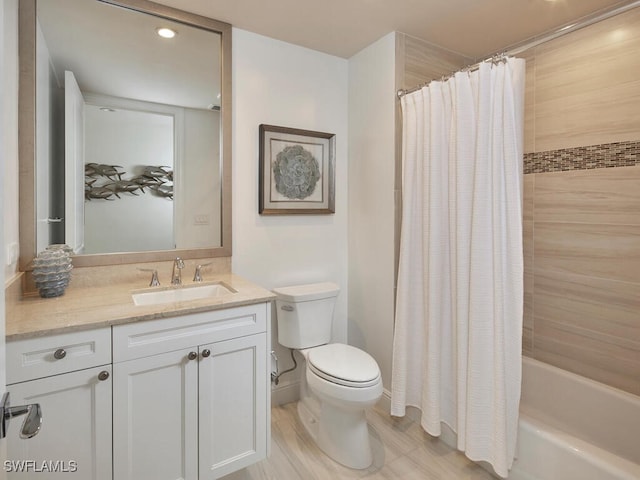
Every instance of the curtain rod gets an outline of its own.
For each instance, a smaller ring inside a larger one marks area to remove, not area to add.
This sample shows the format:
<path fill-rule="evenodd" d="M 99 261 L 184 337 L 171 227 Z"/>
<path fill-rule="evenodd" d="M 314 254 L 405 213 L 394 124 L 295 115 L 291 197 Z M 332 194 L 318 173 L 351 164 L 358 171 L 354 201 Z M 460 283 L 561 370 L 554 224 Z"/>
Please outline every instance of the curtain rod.
<path fill-rule="evenodd" d="M 474 64 L 466 66 L 455 72 L 444 75 L 440 77 L 440 81 L 444 81 L 454 76 L 458 72 L 471 72 L 475 71 L 479 69 L 481 64 L 490 62 L 495 65 L 496 64 L 506 61 L 508 55 L 504 53 L 500 53 L 492 56 Z M 423 83 L 409 89 L 399 89 L 397 92 L 397 97 L 400 98 L 406 95 L 414 92 L 419 90 L 431 82 L 431 79 L 430 81 Z"/>
<path fill-rule="evenodd" d="M 640 0 L 636 0 L 626 4 L 601 12 L 586 16 L 574 23 L 565 26 L 545 35 L 539 37 L 535 37 L 513 45 L 504 52 L 490 56 L 484 60 L 461 69 L 458 71 L 473 71 L 478 69 L 480 64 L 486 62 L 491 61 L 495 63 L 497 58 L 501 60 L 506 57 L 516 55 L 527 50 L 585 27 L 620 14 L 640 6 Z M 427 82 L 408 89 L 400 89 L 396 92 L 398 98 L 421 89 L 431 82 Z M 442 79 L 450 78 L 456 72 L 443 76 Z"/>

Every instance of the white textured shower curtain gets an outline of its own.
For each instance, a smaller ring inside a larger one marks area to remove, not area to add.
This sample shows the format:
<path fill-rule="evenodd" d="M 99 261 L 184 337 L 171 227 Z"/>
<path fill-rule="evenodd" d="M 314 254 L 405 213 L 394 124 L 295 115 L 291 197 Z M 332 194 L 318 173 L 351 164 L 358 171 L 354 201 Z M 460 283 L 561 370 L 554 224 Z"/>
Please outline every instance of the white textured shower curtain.
<path fill-rule="evenodd" d="M 483 62 L 476 72 L 459 72 L 446 81 L 436 81 L 402 99 L 403 123 L 403 209 L 393 357 L 391 415 L 404 416 L 406 406 L 417 406 L 422 412 L 421 425 L 430 434 L 440 436 L 442 421 L 457 433 L 457 447 L 473 460 L 489 462 L 500 476 L 506 477 L 514 457 L 517 429 L 521 374 L 521 340 L 523 307 L 522 196 L 524 60 L 511 58 L 495 65 Z"/>

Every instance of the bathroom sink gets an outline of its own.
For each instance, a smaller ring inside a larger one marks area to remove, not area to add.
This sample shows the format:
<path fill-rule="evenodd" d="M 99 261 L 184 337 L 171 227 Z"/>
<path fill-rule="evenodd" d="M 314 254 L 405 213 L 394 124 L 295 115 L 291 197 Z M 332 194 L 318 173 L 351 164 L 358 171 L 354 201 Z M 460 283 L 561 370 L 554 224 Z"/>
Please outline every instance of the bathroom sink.
<path fill-rule="evenodd" d="M 204 299 L 214 299 L 237 293 L 234 289 L 220 282 L 206 284 L 183 286 L 158 288 L 146 289 L 132 292 L 132 297 L 133 301 L 136 306 L 154 305 L 176 302 L 181 302 Z"/>

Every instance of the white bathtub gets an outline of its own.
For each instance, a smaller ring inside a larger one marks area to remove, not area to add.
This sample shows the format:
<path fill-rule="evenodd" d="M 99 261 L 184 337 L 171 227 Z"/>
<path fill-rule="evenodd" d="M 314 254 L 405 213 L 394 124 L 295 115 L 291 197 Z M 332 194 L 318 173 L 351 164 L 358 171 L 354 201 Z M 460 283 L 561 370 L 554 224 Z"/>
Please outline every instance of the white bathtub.
<path fill-rule="evenodd" d="M 517 456 L 509 476 L 511 480 L 640 480 L 640 398 L 605 385 L 525 357 L 523 361 L 523 376 Z"/>

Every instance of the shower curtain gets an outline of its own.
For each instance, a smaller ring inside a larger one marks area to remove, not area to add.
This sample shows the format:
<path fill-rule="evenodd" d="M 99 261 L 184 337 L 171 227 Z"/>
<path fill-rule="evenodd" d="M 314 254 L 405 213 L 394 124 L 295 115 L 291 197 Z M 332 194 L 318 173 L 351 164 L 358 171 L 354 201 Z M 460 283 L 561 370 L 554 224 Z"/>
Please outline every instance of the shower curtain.
<path fill-rule="evenodd" d="M 402 97 L 403 127 L 403 164 L 402 223 L 393 354 L 391 415 L 404 416 L 406 405 L 421 409 L 421 425 L 431 435 L 440 436 L 443 422 L 457 433 L 457 447 L 473 461 L 489 461 L 498 475 L 506 477 L 514 457 L 517 429 L 521 374 L 521 341 L 523 305 L 522 198 L 524 60 L 508 58 L 498 62 L 482 62 L 477 71 L 457 73 L 446 81 L 435 81 L 420 90 Z"/>

